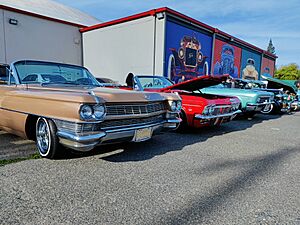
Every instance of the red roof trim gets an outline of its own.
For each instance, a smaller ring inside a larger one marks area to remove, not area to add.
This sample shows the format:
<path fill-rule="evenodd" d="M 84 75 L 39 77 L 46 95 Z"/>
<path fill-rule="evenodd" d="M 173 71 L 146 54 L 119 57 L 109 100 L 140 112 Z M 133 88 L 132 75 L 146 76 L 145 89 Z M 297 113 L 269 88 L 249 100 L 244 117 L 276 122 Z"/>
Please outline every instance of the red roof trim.
<path fill-rule="evenodd" d="M 80 32 L 85 32 L 93 30 L 110 26 L 122 23 L 131 21 L 137 19 L 138 19 L 149 16 L 154 16 L 156 14 L 155 10 L 151 10 L 149 11 L 148 11 L 141 13 L 126 17 L 114 20 L 111 21 L 98 24 L 88 27 L 80 29 Z"/>
<path fill-rule="evenodd" d="M 183 14 L 181 13 L 166 7 L 164 8 L 160 8 L 155 11 L 160 12 L 166 12 L 176 16 L 183 19 L 190 21 L 190 22 L 201 26 L 202 27 L 203 27 L 211 31 L 212 32 L 214 32 L 215 28 L 199 21 Z"/>
<path fill-rule="evenodd" d="M 218 29 L 203 23 L 199 21 L 167 7 L 163 7 L 161 8 L 155 9 L 137 14 L 122 18 L 103 23 L 84 28 L 80 29 L 80 32 L 85 32 L 110 26 L 138 19 L 149 16 L 154 16 L 158 13 L 165 12 L 176 16 L 180 18 L 188 21 L 192 23 L 200 26 L 212 32 L 213 33 L 219 34 L 235 41 L 239 43 L 266 55 L 272 58 L 276 59 L 278 57 L 277 56 L 270 53 L 251 44 L 233 36 L 232 36 L 225 32 L 221 31 Z"/>
<path fill-rule="evenodd" d="M 87 26 L 80 24 L 70 22 L 54 18 L 42 15 L 35 13 L 22 10 L 7 6 L 3 5 L 0 4 L 0 9 L 8 10 L 9 11 L 16 12 L 22 14 L 31 16 L 36 17 L 38 18 L 47 20 L 64 24 L 78 27 L 82 28 L 87 27 Z"/>

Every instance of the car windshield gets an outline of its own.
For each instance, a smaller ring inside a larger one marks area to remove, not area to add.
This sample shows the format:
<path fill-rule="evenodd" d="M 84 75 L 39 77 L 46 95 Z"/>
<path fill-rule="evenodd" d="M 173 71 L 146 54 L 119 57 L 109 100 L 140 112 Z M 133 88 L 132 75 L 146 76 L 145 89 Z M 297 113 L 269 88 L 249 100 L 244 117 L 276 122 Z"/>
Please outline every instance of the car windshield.
<path fill-rule="evenodd" d="M 143 88 L 150 88 L 157 89 L 166 88 L 164 87 L 172 86 L 173 84 L 170 80 L 164 77 L 160 77 L 152 76 L 154 77 L 148 76 L 138 76 L 139 81 Z"/>
<path fill-rule="evenodd" d="M 221 83 L 216 85 L 210 86 L 207 88 L 224 88 L 225 86 L 225 85 Z"/>
<path fill-rule="evenodd" d="M 46 62 L 26 61 L 22 61 L 14 64 L 15 68 L 21 84 L 29 84 L 36 83 L 44 85 L 45 84 L 56 84 L 77 85 L 100 86 L 99 82 L 98 82 L 88 70 L 83 67 L 63 64 Z"/>

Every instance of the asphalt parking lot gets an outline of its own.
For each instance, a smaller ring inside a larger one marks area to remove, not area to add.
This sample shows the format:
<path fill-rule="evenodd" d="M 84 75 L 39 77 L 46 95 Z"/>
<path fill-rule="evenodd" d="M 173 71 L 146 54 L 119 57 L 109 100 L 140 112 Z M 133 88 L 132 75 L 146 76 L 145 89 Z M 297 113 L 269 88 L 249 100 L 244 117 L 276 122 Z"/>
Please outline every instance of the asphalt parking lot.
<path fill-rule="evenodd" d="M 36 159 L 0 166 L 0 224 L 152 224 L 300 224 L 300 111 L 292 115 L 276 116 L 257 115 L 253 120 L 237 120 L 217 128 L 181 134 L 173 133 L 156 136 L 153 140 L 142 143 L 108 146 L 97 149 L 93 154 L 80 156 L 59 160 Z M 34 152 L 34 145 L 1 131 L 0 136 L 0 149 L 3 157 L 9 151 Z"/>

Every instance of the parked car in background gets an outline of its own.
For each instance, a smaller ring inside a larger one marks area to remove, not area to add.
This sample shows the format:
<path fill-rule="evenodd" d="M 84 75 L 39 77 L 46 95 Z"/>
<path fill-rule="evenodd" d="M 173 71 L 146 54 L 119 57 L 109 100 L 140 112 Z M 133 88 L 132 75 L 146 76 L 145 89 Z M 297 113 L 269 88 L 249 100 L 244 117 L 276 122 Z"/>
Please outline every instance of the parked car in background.
<path fill-rule="evenodd" d="M 274 94 L 274 100 L 271 106 L 272 107 L 261 109 L 261 113 L 265 114 L 274 113 L 278 113 L 289 112 L 291 107 L 290 106 L 291 102 L 288 99 L 289 96 L 281 89 L 273 89 L 267 88 L 267 81 L 254 80 L 234 79 L 234 86 L 235 88 L 246 89 L 258 90 L 270 92 Z"/>
<path fill-rule="evenodd" d="M 244 115 L 248 117 L 252 117 L 257 113 L 261 112 L 263 110 L 270 110 L 272 104 L 274 99 L 274 94 L 269 92 L 256 90 L 250 90 L 234 88 L 234 84 L 233 83 L 229 83 L 223 82 L 223 83 L 213 86 L 206 88 L 204 88 L 200 90 L 202 93 L 215 95 L 232 96 L 236 96 L 241 102 L 241 108 L 240 108 Z"/>
<path fill-rule="evenodd" d="M 300 108 L 300 103 L 298 95 L 298 91 L 297 86 L 289 82 L 274 78 L 270 77 L 267 77 L 262 75 L 262 78 L 268 82 L 267 87 L 267 88 L 276 89 L 281 89 L 287 96 L 287 98 L 286 99 L 291 110 L 299 110 Z"/>
<path fill-rule="evenodd" d="M 139 75 L 133 77 L 134 89 L 142 91 L 158 92 L 163 93 L 178 93 L 182 99 L 181 119 L 182 117 L 181 129 L 187 126 L 192 127 L 199 128 L 207 126 L 212 126 L 219 125 L 223 123 L 231 121 L 239 112 L 240 101 L 235 97 L 228 97 L 216 95 L 206 94 L 199 92 L 199 89 L 218 84 L 227 79 L 227 76 L 220 77 L 204 76 L 176 84 L 164 77 L 160 76 Z M 175 108 L 174 104 L 173 108 Z"/>
<path fill-rule="evenodd" d="M 13 63 L 10 67 L 10 72 L 5 75 L 0 84 L 0 129 L 36 141 L 37 149 L 42 157 L 55 158 L 64 150 L 62 146 L 79 151 L 88 151 L 101 144 L 125 141 L 132 141 L 137 142 L 144 141 L 163 130 L 176 129 L 181 120 L 178 115 L 181 109 L 181 100 L 178 95 L 169 93 L 155 93 L 137 92 L 101 87 L 92 74 L 84 67 L 58 63 L 24 60 Z"/>
<path fill-rule="evenodd" d="M 8 82 L 9 77 L 8 73 L 9 75 L 9 65 L 7 64 L 0 64 L 0 84 L 4 84 Z"/>

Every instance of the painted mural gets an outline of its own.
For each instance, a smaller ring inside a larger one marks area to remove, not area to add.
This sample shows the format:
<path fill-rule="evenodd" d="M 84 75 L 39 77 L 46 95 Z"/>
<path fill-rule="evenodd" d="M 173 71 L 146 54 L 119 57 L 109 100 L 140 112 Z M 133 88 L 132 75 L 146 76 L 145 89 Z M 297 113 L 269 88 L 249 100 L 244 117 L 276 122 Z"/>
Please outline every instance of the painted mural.
<path fill-rule="evenodd" d="M 248 50 L 242 49 L 241 66 L 241 78 L 244 79 L 249 79 L 256 80 L 260 79 L 261 63 L 261 55 Z"/>
<path fill-rule="evenodd" d="M 234 78 L 238 78 L 240 73 L 240 69 L 241 53 L 242 52 L 241 48 L 231 45 L 223 41 L 216 39 L 215 43 L 215 47 L 213 69 L 213 74 L 216 75 L 221 75 L 228 74 Z"/>
<path fill-rule="evenodd" d="M 176 83 L 194 78 L 200 76 L 209 74 L 211 64 L 212 44 L 212 37 L 195 30 L 191 29 L 175 23 L 167 21 L 166 37 L 165 72 L 165 76 L 169 78 Z"/>
<path fill-rule="evenodd" d="M 261 74 L 268 77 L 273 77 L 274 75 L 275 64 L 274 60 L 273 60 L 263 57 L 262 61 Z"/>

